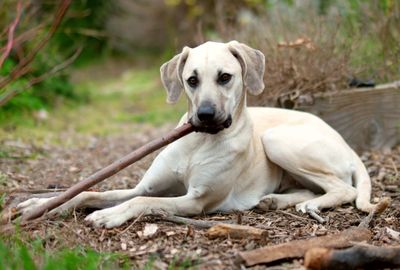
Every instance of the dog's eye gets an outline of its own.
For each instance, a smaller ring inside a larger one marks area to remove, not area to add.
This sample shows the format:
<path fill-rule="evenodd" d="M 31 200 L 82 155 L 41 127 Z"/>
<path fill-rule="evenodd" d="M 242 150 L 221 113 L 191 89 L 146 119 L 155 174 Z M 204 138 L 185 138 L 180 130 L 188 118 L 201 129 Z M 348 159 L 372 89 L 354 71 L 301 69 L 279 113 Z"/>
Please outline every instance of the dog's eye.
<path fill-rule="evenodd" d="M 227 83 L 231 80 L 232 76 L 232 75 L 225 73 L 223 73 L 223 74 L 219 76 L 218 81 L 219 84 L 223 85 Z"/>
<path fill-rule="evenodd" d="M 197 78 L 198 77 L 192 76 L 187 80 L 188 84 L 192 87 L 196 87 L 197 86 L 199 82 Z"/>

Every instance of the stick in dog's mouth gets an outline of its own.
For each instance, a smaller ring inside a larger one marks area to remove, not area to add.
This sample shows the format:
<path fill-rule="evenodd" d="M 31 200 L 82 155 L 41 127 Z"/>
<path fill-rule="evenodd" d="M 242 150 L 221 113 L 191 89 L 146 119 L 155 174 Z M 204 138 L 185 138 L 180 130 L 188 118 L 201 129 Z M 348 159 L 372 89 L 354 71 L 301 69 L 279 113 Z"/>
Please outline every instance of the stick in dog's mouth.
<path fill-rule="evenodd" d="M 212 134 L 216 134 L 224 129 L 228 128 L 230 127 L 232 123 L 232 118 L 230 114 L 225 121 L 220 124 L 215 125 L 211 124 L 204 124 L 200 126 L 199 126 L 194 123 L 192 118 L 189 119 L 189 123 L 193 125 L 196 132 L 199 132 Z"/>

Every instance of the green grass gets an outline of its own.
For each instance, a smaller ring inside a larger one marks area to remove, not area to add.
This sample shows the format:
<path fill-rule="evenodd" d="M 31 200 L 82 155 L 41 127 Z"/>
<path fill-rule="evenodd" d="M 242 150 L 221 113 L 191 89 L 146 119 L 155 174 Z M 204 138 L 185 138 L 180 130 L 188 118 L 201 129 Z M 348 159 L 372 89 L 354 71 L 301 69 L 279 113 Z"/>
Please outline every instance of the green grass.
<path fill-rule="evenodd" d="M 37 111 L 28 110 L 10 111 L 0 111 L 0 141 L 5 139 L 26 141 L 33 142 L 38 145 L 42 143 L 68 144 L 77 142 L 60 138 L 60 134 L 67 131 L 72 131 L 72 133 L 103 136 L 125 132 L 137 132 L 137 124 L 146 124 L 158 126 L 168 122 L 178 122 L 185 109 L 185 104 L 182 99 L 177 105 L 166 104 L 166 94 L 160 82 L 158 67 L 149 69 L 134 69 L 127 71 L 119 78 L 105 79 L 97 81 L 90 80 L 74 85 L 78 93 L 83 92 L 88 94 L 89 98 L 87 102 L 64 100 L 54 108 L 47 108 L 49 119 L 41 120 L 36 117 Z"/>
<path fill-rule="evenodd" d="M 81 247 L 77 247 L 73 249 L 63 249 L 56 251 L 47 251 L 43 245 L 43 241 L 39 239 L 27 244 L 13 237 L 12 241 L 0 240 L 0 269 L 18 269 L 33 270 L 37 269 L 50 270 L 64 270 L 83 269 L 87 270 L 106 269 L 131 269 L 131 264 L 126 256 L 116 253 L 102 253 Z"/>
<path fill-rule="evenodd" d="M 13 269 L 36 270 L 73 270 L 77 269 L 92 270 L 101 269 L 105 270 L 110 269 L 135 269 L 138 267 L 124 254 L 120 253 L 102 252 L 98 252 L 92 249 L 79 246 L 72 249 L 64 248 L 53 250 L 46 249 L 44 240 L 38 238 L 29 242 L 21 239 L 26 239 L 26 236 L 21 236 L 18 231 L 15 235 L 7 237 L 4 236 L 0 237 L 0 269 L 15 270 Z M 173 270 L 196 269 L 195 265 L 199 262 L 183 256 L 174 258 L 167 267 L 168 270 Z M 144 265 L 143 269 L 154 269 L 154 264 L 157 257 L 150 257 L 149 261 Z"/>

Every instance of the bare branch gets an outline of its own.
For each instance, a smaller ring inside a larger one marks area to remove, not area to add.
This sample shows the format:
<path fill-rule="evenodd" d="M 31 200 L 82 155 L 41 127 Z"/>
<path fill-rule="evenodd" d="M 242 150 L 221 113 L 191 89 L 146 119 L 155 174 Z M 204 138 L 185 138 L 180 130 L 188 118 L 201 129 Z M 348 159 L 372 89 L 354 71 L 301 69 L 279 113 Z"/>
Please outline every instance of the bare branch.
<path fill-rule="evenodd" d="M 41 82 L 51 76 L 55 74 L 64 69 L 73 63 L 80 54 L 83 48 L 79 47 L 72 56 L 65 61 L 53 67 L 53 68 L 39 76 L 32 79 L 27 83 L 27 85 L 22 88 L 18 89 L 12 89 L 0 96 L 0 107 L 4 106 L 5 104 L 15 96 L 30 88 L 34 85 Z"/>
<path fill-rule="evenodd" d="M 22 10 L 22 4 L 20 0 L 17 4 L 17 12 L 15 20 L 12 23 L 9 28 L 8 35 L 8 41 L 4 52 L 0 57 L 0 69 L 7 58 L 10 53 L 12 48 L 13 48 L 14 34 L 16 28 L 19 22 Z"/>
<path fill-rule="evenodd" d="M 7 85 L 11 82 L 20 77 L 26 73 L 27 68 L 34 59 L 37 54 L 48 42 L 52 37 L 58 28 L 72 0 L 63 0 L 58 9 L 55 16 L 52 24 L 47 34 L 32 50 L 28 55 L 28 56 L 21 60 L 15 68 L 11 71 L 10 75 L 6 77 L 0 81 L 0 89 L 4 88 Z"/>

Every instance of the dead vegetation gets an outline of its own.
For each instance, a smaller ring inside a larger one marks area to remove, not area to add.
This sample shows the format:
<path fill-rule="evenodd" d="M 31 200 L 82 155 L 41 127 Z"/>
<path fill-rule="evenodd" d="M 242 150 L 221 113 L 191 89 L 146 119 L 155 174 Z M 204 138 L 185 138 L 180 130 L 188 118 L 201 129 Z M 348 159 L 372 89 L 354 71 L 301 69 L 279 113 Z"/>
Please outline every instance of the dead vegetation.
<path fill-rule="evenodd" d="M 332 8 L 327 10 L 325 14 L 319 14 L 314 1 L 306 1 L 288 10 L 284 10 L 286 5 L 277 5 L 255 18 L 242 11 L 241 25 L 229 29 L 229 24 L 220 23 L 219 25 L 228 25 L 219 29 L 225 40 L 236 39 L 241 41 L 261 50 L 266 55 L 265 90 L 261 96 L 254 97 L 250 96 L 248 101 L 250 105 L 273 105 L 287 108 L 287 104 L 279 104 L 280 96 L 288 95 L 293 99 L 302 94 L 348 89 L 349 85 L 356 86 L 362 83 L 386 83 L 399 79 L 400 65 L 400 3 L 395 3 L 386 9 L 377 8 L 378 1 L 360 4 L 360 9 L 364 12 L 363 16 L 341 14 L 339 10 Z"/>

